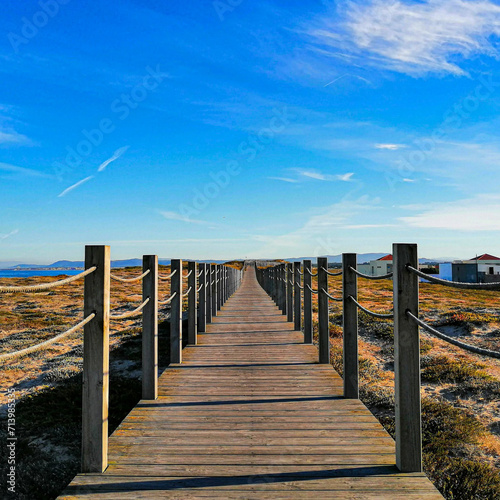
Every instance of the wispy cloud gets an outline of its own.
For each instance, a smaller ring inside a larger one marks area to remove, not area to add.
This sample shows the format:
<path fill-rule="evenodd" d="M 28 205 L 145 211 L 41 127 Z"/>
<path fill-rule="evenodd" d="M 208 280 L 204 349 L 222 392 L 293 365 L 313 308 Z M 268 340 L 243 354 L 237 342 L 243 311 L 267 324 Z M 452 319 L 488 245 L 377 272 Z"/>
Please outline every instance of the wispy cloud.
<path fill-rule="evenodd" d="M 29 145 L 33 142 L 26 136 L 22 134 L 12 131 L 4 132 L 6 131 L 0 131 L 0 145 L 8 144 L 13 145 Z"/>
<path fill-rule="evenodd" d="M 0 171 L 8 172 L 13 174 L 17 174 L 21 176 L 32 177 L 39 177 L 50 178 L 51 176 L 43 172 L 36 170 L 17 166 L 5 163 L 0 163 Z"/>
<path fill-rule="evenodd" d="M 98 172 L 104 171 L 107 166 L 111 163 L 116 160 L 121 156 L 128 150 L 130 146 L 127 145 L 116 150 L 111 157 L 103 162 L 98 168 Z"/>
<path fill-rule="evenodd" d="M 434 203 L 428 208 L 413 216 L 402 217 L 398 220 L 413 227 L 426 228 L 445 229 L 455 231 L 500 231 L 500 219 L 498 215 L 500 212 L 500 195 L 496 194 L 484 194 L 468 199 L 460 200 L 453 202 Z"/>
<path fill-rule="evenodd" d="M 460 75 L 467 73 L 460 62 L 478 55 L 498 56 L 498 52 L 492 37 L 500 36 L 500 6 L 490 0 L 450 0 L 396 1 L 378 0 L 365 1 L 357 0 L 344 2 L 336 16 L 330 11 L 306 30 L 316 46 L 316 52 L 331 55 L 342 53 L 356 56 L 353 61 L 362 61 L 377 67 L 417 76 L 422 76 L 432 72 Z"/>
<path fill-rule="evenodd" d="M 333 175 L 329 174 L 325 174 L 314 171 L 309 171 L 303 170 L 299 171 L 300 175 L 310 178 L 323 181 L 338 181 L 349 182 L 353 180 L 354 173 L 337 174 Z"/>
<path fill-rule="evenodd" d="M 20 232 L 18 231 L 20 230 L 16 229 L 6 234 L 0 234 L 0 240 L 4 240 L 10 237 L 15 235 L 16 234 Z"/>
<path fill-rule="evenodd" d="M 87 182 L 94 178 L 94 176 L 88 176 L 67 188 L 58 195 L 58 197 L 62 197 Z"/>
<path fill-rule="evenodd" d="M 193 224 L 204 224 L 208 223 L 206 221 L 193 219 L 173 211 L 160 211 L 160 214 L 166 219 L 171 220 L 175 220 Z"/>
<path fill-rule="evenodd" d="M 276 180 L 284 182 L 293 183 L 297 183 L 298 181 L 298 180 L 290 178 L 284 177 L 266 177 L 271 180 Z"/>
<path fill-rule="evenodd" d="M 398 150 L 404 148 L 406 148 L 406 145 L 402 144 L 395 144 L 387 143 L 384 143 L 380 144 L 376 144 L 373 146 L 377 149 L 390 150 Z"/>

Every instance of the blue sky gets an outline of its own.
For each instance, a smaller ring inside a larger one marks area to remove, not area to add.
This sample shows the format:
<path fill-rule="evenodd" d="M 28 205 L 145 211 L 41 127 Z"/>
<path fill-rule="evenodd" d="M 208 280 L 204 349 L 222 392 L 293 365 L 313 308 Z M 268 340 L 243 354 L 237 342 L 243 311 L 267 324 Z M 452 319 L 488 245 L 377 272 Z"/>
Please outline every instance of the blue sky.
<path fill-rule="evenodd" d="M 500 3 L 492 1 L 437 0 L 421 1 L 268 1 L 230 0 L 187 2 L 128 0 L 84 4 L 73 0 L 6 2 L 0 25 L 0 261 L 44 263 L 59 259 L 82 259 L 84 244 L 111 244 L 114 259 L 157 253 L 163 257 L 199 258 L 282 257 L 390 250 L 392 242 L 417 242 L 421 257 L 470 257 L 478 253 L 500 254 L 500 117 Z"/>

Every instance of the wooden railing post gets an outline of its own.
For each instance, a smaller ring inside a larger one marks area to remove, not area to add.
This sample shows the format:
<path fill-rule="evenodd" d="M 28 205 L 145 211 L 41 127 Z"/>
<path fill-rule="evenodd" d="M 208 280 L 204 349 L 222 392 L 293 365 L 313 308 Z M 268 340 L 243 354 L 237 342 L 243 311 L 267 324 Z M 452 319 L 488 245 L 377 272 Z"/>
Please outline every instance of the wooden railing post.
<path fill-rule="evenodd" d="M 198 320 L 198 332 L 203 334 L 206 330 L 206 263 L 199 263 L 199 270 L 200 276 L 198 280 L 198 284 L 200 288 L 199 297 L 199 304 L 198 313 L 199 311 Z"/>
<path fill-rule="evenodd" d="M 171 272 L 175 272 L 171 279 L 171 292 L 176 294 L 171 303 L 170 339 L 170 363 L 182 363 L 182 317 L 183 271 L 182 260 L 175 259 L 171 261 Z"/>
<path fill-rule="evenodd" d="M 301 321 L 302 317 L 301 310 L 301 288 L 300 290 L 301 278 L 300 272 L 301 266 L 301 262 L 294 262 L 294 277 L 293 281 L 294 285 L 294 329 L 297 331 L 301 331 L 302 322 Z"/>
<path fill-rule="evenodd" d="M 217 308 L 218 312 L 221 308 L 222 302 L 222 282 L 223 266 L 219 264 L 217 266 Z"/>
<path fill-rule="evenodd" d="M 422 472 L 422 449 L 420 375 L 420 349 L 419 328 L 417 324 L 408 317 L 407 311 L 418 317 L 418 277 L 406 269 L 407 264 L 418 269 L 417 244 L 393 244 L 394 294 L 394 328 L 395 358 L 394 365 L 395 371 L 396 443 L 396 464 L 401 472 Z"/>
<path fill-rule="evenodd" d="M 287 295 L 286 299 L 287 321 L 289 322 L 293 322 L 293 263 L 286 263 L 286 285 Z"/>
<path fill-rule="evenodd" d="M 93 313 L 95 317 L 84 326 L 83 357 L 82 423 L 82 472 L 87 473 L 95 472 L 102 473 L 108 465 L 108 408 L 109 386 L 109 319 L 110 297 L 110 246 L 85 246 L 85 269 L 96 266 L 96 270 L 85 277 L 84 288 L 84 318 Z"/>
<path fill-rule="evenodd" d="M 198 307 L 197 279 L 198 267 L 196 262 L 190 261 L 188 264 L 188 273 L 190 273 L 188 280 L 188 289 L 190 290 L 188 294 L 188 344 L 193 345 L 197 345 L 197 335 Z"/>
<path fill-rule="evenodd" d="M 278 270 L 279 284 L 280 304 L 280 308 L 283 315 L 286 315 L 286 283 L 285 278 L 286 272 L 284 264 L 280 264 Z"/>
<path fill-rule="evenodd" d="M 212 318 L 217 316 L 217 279 L 218 277 L 217 266 L 216 264 L 212 264 L 210 265 L 212 273 L 211 282 L 211 298 Z"/>
<path fill-rule="evenodd" d="M 317 258 L 318 272 L 318 312 L 319 334 L 319 363 L 324 364 L 330 364 L 330 358 L 329 327 L 329 299 L 325 292 L 328 292 L 328 276 L 326 272 L 328 265 L 328 259 L 324 257 Z"/>
<path fill-rule="evenodd" d="M 142 313 L 143 326 L 142 339 L 142 398 L 148 400 L 153 400 L 157 399 L 158 393 L 158 257 L 155 255 L 145 255 L 143 258 L 143 272 L 150 271 L 143 279 L 143 302 L 149 297 L 149 301 L 144 307 Z"/>
<path fill-rule="evenodd" d="M 343 305 L 343 373 L 344 397 L 350 399 L 359 399 L 359 393 L 358 352 L 358 310 L 356 304 L 350 299 L 351 295 L 357 301 L 357 275 L 349 268 L 357 269 L 357 254 L 353 253 L 344 253 L 342 257 Z"/>
<path fill-rule="evenodd" d="M 213 269 L 211 264 L 205 264 L 206 288 L 206 323 L 208 324 L 212 322 L 212 289 L 211 282 L 213 279 Z"/>
<path fill-rule="evenodd" d="M 313 341 L 313 327 L 312 304 L 312 291 L 308 288 L 312 288 L 312 276 L 308 271 L 312 271 L 312 264 L 311 260 L 304 260 L 303 265 L 304 281 L 303 279 L 304 295 L 304 343 L 311 344 Z"/>

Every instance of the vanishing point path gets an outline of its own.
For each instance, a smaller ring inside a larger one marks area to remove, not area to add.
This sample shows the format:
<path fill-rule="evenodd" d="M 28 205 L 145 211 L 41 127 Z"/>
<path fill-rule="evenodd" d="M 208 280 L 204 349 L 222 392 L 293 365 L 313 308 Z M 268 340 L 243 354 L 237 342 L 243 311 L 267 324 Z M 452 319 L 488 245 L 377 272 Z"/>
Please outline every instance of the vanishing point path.
<path fill-rule="evenodd" d="M 103 474 L 78 474 L 61 496 L 65 499 L 126 499 L 149 498 L 189 499 L 193 498 L 234 499 L 442 499 L 440 495 L 423 473 L 401 474 L 395 466 L 394 441 L 359 400 L 342 399 L 342 381 L 331 366 L 318 364 L 317 347 L 303 344 L 303 333 L 295 331 L 257 282 L 253 268 L 246 270 L 242 285 L 198 338 L 199 345 L 184 348 L 182 364 L 170 366 L 159 379 L 159 398 L 154 401 L 140 401 L 109 439 L 109 466 Z"/>

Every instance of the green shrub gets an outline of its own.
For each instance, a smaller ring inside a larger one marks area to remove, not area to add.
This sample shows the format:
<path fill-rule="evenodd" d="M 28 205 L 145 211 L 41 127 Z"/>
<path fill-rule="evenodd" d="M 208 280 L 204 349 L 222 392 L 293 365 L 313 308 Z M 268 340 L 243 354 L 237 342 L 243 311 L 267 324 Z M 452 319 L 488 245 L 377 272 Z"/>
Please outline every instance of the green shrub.
<path fill-rule="evenodd" d="M 445 355 L 438 355 L 436 356 L 424 356 L 421 361 L 422 375 L 422 380 L 429 382 L 441 383 L 446 382 L 458 383 L 473 380 L 488 380 L 492 378 L 484 370 L 486 365 L 467 361 L 459 359 L 454 359 Z"/>

